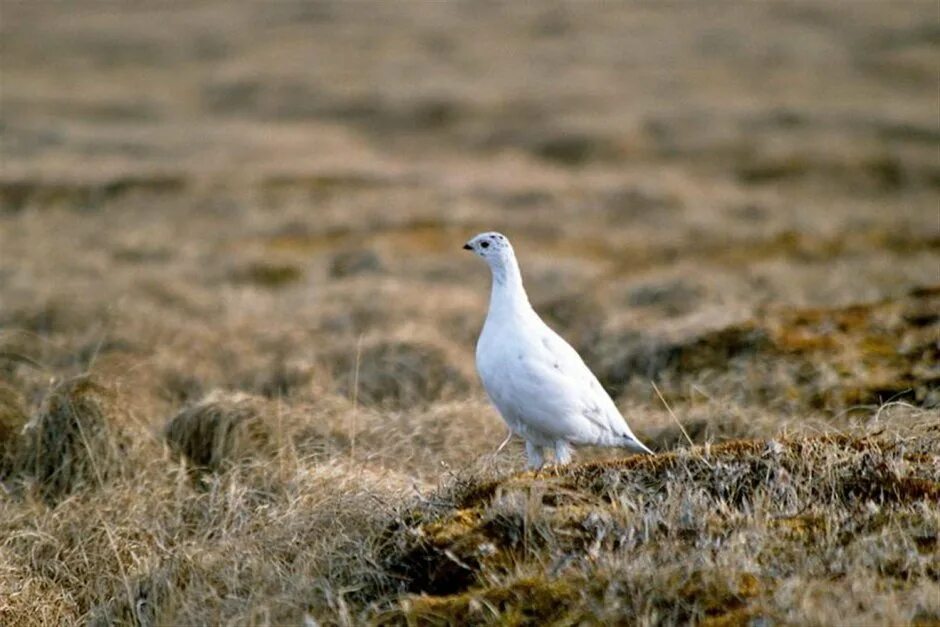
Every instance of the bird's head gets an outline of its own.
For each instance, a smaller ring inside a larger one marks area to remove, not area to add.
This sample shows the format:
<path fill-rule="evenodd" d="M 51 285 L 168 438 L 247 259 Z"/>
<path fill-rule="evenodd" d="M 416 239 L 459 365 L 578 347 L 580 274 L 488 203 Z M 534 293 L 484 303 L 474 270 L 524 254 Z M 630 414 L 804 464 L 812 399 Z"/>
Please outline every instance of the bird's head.
<path fill-rule="evenodd" d="M 502 234 L 495 232 L 485 232 L 475 236 L 466 243 L 463 248 L 471 251 L 485 260 L 491 265 L 501 265 L 514 257 L 513 249 L 508 239 Z"/>

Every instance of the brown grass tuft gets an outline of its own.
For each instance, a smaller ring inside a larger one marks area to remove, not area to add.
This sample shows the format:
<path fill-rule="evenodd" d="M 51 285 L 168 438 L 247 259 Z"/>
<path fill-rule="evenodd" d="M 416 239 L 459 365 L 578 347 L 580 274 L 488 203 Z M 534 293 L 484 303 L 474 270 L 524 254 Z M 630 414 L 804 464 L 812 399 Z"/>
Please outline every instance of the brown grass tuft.
<path fill-rule="evenodd" d="M 446 353 L 441 349 L 431 344 L 402 341 L 382 341 L 362 348 L 361 352 L 345 350 L 335 355 L 333 362 L 333 372 L 339 383 L 339 392 L 350 398 L 356 397 L 359 402 L 369 405 L 380 405 L 396 408 L 406 408 L 463 394 L 469 389 L 469 382 L 462 372 L 452 365 Z"/>
<path fill-rule="evenodd" d="M 114 391 L 103 386 L 88 376 L 78 376 L 61 382 L 49 392 L 38 412 L 28 424 L 19 439 L 18 448 L 13 464 L 14 474 L 29 480 L 38 494 L 46 501 L 53 502 L 81 488 L 98 487 L 125 472 L 129 440 L 121 428 L 122 412 Z"/>
<path fill-rule="evenodd" d="M 270 401 L 243 393 L 228 393 L 216 390 L 198 403 L 183 410 L 171 419 L 165 429 L 164 436 L 172 451 L 183 456 L 199 471 L 217 472 L 247 459 L 273 455 L 279 448 L 277 433 L 278 423 L 277 410 Z"/>
<path fill-rule="evenodd" d="M 8 456 L 14 450 L 16 441 L 21 431 L 27 422 L 27 414 L 22 396 L 17 389 L 0 381 L 0 476 L 9 461 Z"/>
<path fill-rule="evenodd" d="M 303 279 L 303 269 L 294 265 L 263 260 L 257 260 L 231 272 L 232 278 L 237 282 L 249 283 L 267 288 L 278 288 Z"/>
<path fill-rule="evenodd" d="M 350 249 L 338 252 L 331 258 L 328 272 L 332 278 L 341 278 L 372 273 L 380 273 L 383 269 L 382 261 L 374 251 L 366 249 Z"/>

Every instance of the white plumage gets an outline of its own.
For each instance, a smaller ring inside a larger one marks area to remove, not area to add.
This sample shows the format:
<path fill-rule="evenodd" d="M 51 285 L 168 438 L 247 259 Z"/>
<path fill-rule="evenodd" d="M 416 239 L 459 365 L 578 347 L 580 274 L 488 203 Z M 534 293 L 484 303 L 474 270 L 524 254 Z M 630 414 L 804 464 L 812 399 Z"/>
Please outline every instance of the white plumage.
<path fill-rule="evenodd" d="M 636 452 L 653 453 L 634 435 L 612 400 L 575 350 L 562 338 L 544 323 L 529 303 L 512 246 L 506 237 L 496 232 L 478 234 L 463 246 L 485 259 L 492 272 L 492 290 L 488 314 L 476 347 L 476 365 L 486 392 L 513 433 L 525 439 L 529 468 L 540 468 L 544 462 L 544 448 L 553 448 L 557 465 L 571 461 L 570 444 L 625 447 Z"/>

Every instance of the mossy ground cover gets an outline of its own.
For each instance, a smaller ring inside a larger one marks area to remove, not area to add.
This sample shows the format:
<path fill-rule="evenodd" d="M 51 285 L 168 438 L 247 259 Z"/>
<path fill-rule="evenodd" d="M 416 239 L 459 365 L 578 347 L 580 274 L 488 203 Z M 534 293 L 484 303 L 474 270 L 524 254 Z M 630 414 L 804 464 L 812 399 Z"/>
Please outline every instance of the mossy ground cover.
<path fill-rule="evenodd" d="M 937 556 L 940 495 L 940 479 L 935 455 L 940 431 L 928 421 L 889 436 L 883 432 L 864 437 L 824 436 L 741 441 L 613 462 L 595 462 L 487 481 L 469 480 L 441 498 L 449 499 L 406 514 L 393 530 L 388 564 L 413 593 L 384 619 L 449 624 L 471 614 L 482 622 L 524 624 L 545 620 L 571 623 L 617 619 L 742 624 L 752 617 L 784 622 L 796 616 L 776 588 L 782 581 L 816 583 L 874 576 L 891 580 L 891 593 L 915 600 L 937 582 L 940 566 Z M 646 570 L 652 561 L 659 573 Z"/>

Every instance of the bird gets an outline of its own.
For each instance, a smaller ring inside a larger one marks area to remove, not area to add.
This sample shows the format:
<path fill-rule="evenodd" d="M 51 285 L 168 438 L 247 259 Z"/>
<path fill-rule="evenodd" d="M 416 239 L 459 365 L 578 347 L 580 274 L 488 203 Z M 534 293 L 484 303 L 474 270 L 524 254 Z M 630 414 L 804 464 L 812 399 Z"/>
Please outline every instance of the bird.
<path fill-rule="evenodd" d="M 545 449 L 553 449 L 555 466 L 569 464 L 572 458 L 572 445 L 592 445 L 606 447 L 622 447 L 636 453 L 653 454 L 633 433 L 612 399 L 574 348 L 544 322 L 529 302 L 513 247 L 508 238 L 498 232 L 483 232 L 468 240 L 463 247 L 485 260 L 493 276 L 488 311 L 476 347 L 475 357 L 477 370 L 486 393 L 510 429 L 509 438 L 514 434 L 524 439 L 528 469 L 540 470 L 545 463 Z"/>

